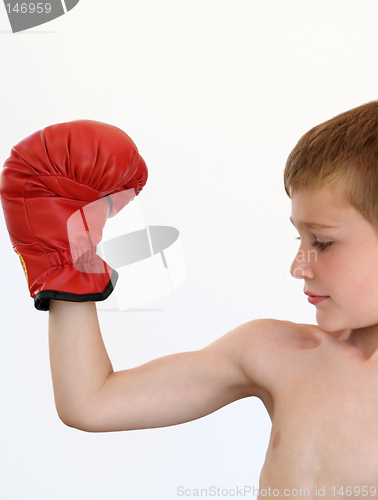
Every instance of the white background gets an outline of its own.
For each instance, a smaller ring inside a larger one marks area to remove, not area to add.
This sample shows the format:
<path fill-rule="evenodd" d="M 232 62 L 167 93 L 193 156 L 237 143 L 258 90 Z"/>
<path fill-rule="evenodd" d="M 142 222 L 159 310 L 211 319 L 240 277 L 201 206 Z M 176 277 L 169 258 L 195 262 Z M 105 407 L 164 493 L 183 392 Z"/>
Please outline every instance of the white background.
<path fill-rule="evenodd" d="M 171 225 L 179 229 L 186 253 L 190 277 L 176 292 L 131 312 L 100 312 L 104 338 L 116 370 L 134 366 L 161 355 L 200 348 L 245 321 L 265 317 L 315 323 L 314 308 L 304 299 L 303 284 L 290 276 L 289 267 L 296 250 L 295 233 L 289 222 L 290 203 L 283 189 L 282 174 L 287 156 L 303 132 L 334 115 L 378 97 L 378 2 L 374 0 L 123 0 L 82 0 L 71 12 L 49 23 L 20 34 L 11 34 L 4 6 L 0 8 L 0 58 L 1 64 L 0 157 L 5 160 L 13 144 L 34 131 L 52 123 L 83 118 L 99 120 L 119 126 L 132 137 L 149 166 L 150 178 L 139 200 L 147 224 Z M 48 355 L 47 328 L 48 314 L 34 310 L 17 255 L 13 251 L 1 216 L 1 285 L 0 380 L 1 388 L 0 437 L 0 500 L 171 500 L 178 498 L 177 487 L 227 489 L 257 485 L 270 433 L 270 420 L 259 400 L 242 400 L 196 422 L 169 428 L 107 434 L 88 434 L 64 426 L 55 413 Z"/>

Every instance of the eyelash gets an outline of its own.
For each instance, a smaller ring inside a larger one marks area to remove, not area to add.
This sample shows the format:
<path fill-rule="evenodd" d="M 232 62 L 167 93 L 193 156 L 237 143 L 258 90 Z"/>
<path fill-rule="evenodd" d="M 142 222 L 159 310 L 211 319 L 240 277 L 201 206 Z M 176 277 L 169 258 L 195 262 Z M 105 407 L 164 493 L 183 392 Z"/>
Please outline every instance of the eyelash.
<path fill-rule="evenodd" d="M 332 242 L 330 241 L 325 242 L 321 242 L 317 240 L 315 240 L 312 244 L 313 247 L 317 247 L 321 250 L 319 251 L 323 251 L 330 247 L 332 244 Z M 295 238 L 298 240 L 300 240 L 300 237 Z"/>

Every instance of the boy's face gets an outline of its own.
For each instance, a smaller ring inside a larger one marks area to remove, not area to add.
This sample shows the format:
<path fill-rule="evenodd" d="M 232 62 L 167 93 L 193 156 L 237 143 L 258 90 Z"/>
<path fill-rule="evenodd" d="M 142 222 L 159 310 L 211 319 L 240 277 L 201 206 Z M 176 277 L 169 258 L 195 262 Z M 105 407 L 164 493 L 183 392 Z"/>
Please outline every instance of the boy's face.
<path fill-rule="evenodd" d="M 292 195 L 292 220 L 300 235 L 300 247 L 291 267 L 291 273 L 295 278 L 304 278 L 304 291 L 313 295 L 326 296 L 328 297 L 316 304 L 316 319 L 319 327 L 338 338 L 347 329 L 353 330 L 378 324 L 378 238 L 371 224 L 353 207 L 342 202 L 340 192 L 330 186 L 316 190 L 300 190 Z M 309 225 L 310 224 L 333 226 L 329 228 Z"/>

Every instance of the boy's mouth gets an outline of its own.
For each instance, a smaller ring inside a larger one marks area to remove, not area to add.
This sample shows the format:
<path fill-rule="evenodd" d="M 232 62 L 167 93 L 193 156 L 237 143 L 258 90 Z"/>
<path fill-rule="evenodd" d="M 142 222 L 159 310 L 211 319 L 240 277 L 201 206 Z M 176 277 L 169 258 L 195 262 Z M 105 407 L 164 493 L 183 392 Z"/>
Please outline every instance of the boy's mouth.
<path fill-rule="evenodd" d="M 305 290 L 304 289 L 304 293 L 309 296 L 316 297 L 329 297 L 327 296 L 320 295 L 306 290 Z"/>
<path fill-rule="evenodd" d="M 313 294 L 313 293 L 308 291 L 304 291 L 304 293 L 308 296 L 308 300 L 310 303 L 315 305 L 324 300 L 330 297 L 328 296 L 324 296 Z"/>

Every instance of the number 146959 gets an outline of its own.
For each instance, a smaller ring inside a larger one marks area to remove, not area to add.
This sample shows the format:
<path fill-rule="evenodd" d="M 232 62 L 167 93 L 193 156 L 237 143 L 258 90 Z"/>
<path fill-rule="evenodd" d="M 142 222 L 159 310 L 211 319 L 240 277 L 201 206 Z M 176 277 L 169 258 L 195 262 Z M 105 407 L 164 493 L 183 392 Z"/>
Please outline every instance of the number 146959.
<path fill-rule="evenodd" d="M 21 14 L 32 13 L 30 14 L 37 13 L 41 14 L 44 13 L 49 14 L 51 11 L 51 3 L 45 3 L 41 2 L 39 3 L 17 3 L 12 7 L 10 3 L 6 4 L 6 7 L 9 13 L 13 13 L 12 12 Z"/>

